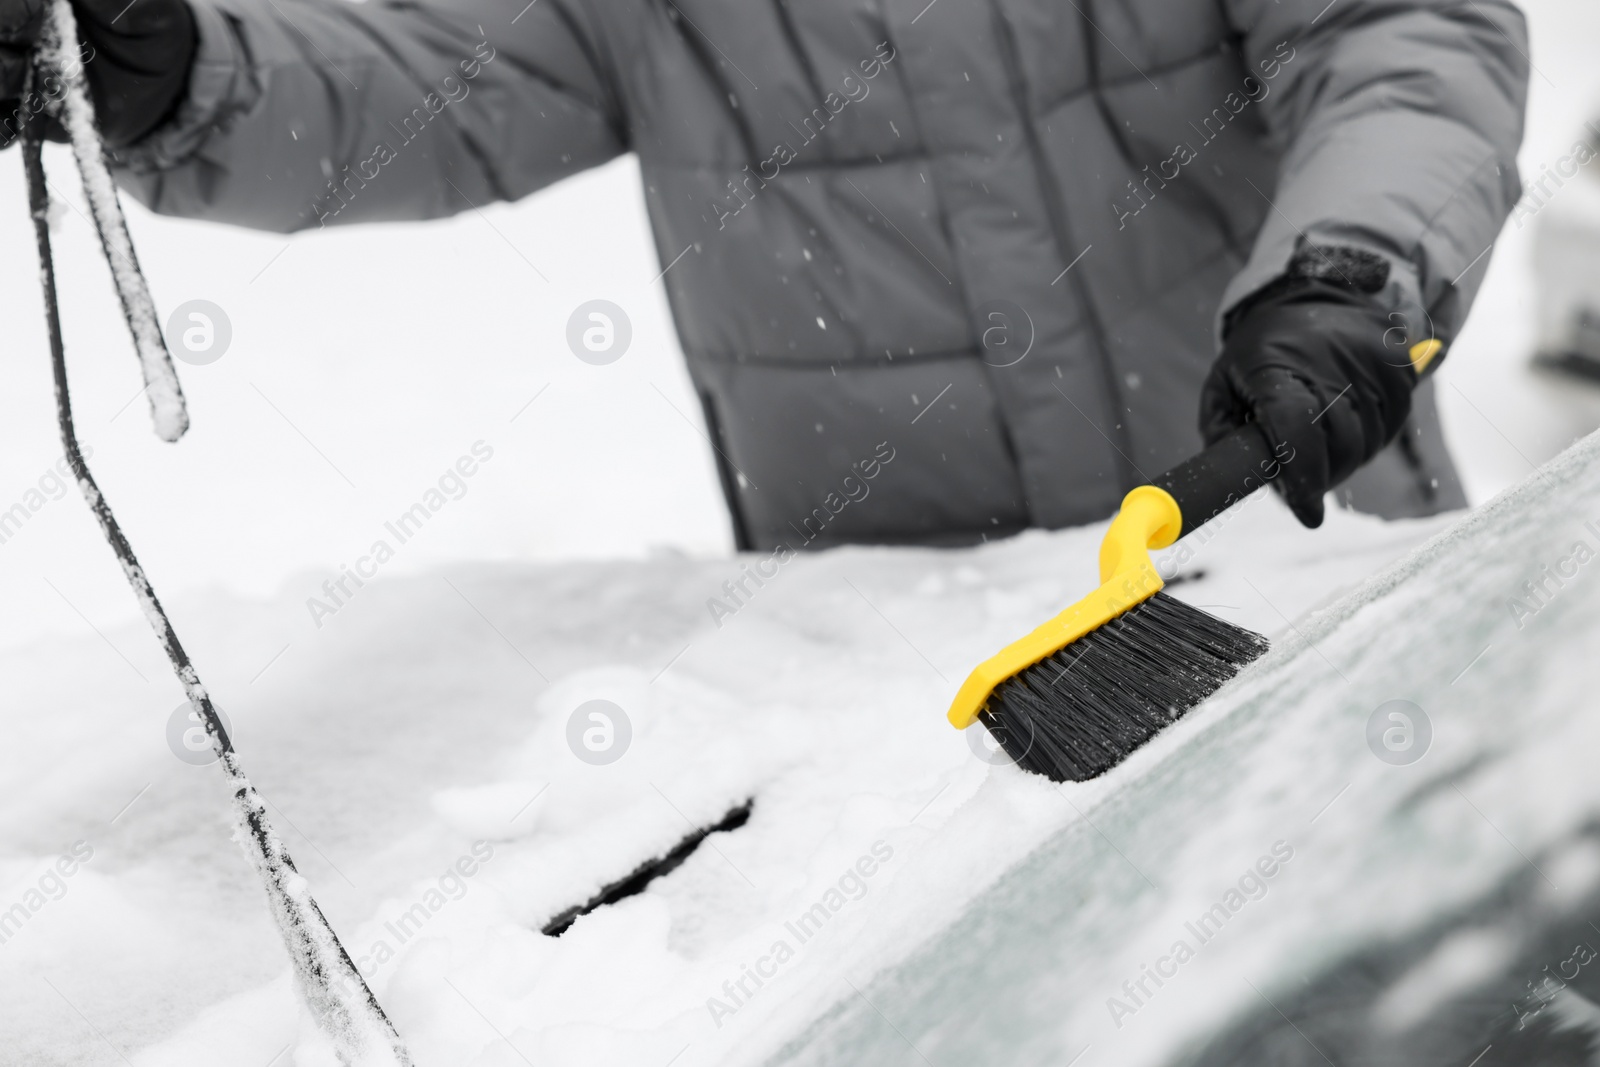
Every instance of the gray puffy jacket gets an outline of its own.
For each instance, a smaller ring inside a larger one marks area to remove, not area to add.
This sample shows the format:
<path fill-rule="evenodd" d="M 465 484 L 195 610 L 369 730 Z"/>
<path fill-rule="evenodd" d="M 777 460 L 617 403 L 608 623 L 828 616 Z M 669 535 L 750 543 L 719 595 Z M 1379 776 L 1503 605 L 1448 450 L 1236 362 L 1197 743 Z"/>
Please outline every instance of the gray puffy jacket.
<path fill-rule="evenodd" d="M 964 540 L 1105 517 L 1127 489 L 1198 448 L 1197 391 L 1215 351 L 1218 315 L 1282 272 L 1298 239 L 1374 250 L 1393 265 L 1383 298 L 1412 338 L 1454 335 L 1484 274 L 1489 248 L 1520 189 L 1516 169 L 1527 67 L 1524 19 L 1507 0 L 539 0 L 373 0 L 195 0 L 202 43 L 187 96 L 174 120 L 121 159 L 123 182 L 156 211 L 282 231 L 361 221 L 438 217 L 525 194 L 629 150 L 638 154 L 675 323 L 714 438 L 740 545 Z M 1423 514 L 1464 502 L 1425 384 L 1408 431 L 1344 490 L 1349 503 L 1388 515 Z"/>

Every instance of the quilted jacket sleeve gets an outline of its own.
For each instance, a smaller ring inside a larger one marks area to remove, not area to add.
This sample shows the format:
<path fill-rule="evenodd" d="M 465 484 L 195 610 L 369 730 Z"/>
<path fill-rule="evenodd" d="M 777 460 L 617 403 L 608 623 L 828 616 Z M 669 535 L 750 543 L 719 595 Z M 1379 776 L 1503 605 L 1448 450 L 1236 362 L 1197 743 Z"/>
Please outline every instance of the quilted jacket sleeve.
<path fill-rule="evenodd" d="M 117 159 L 121 183 L 155 211 L 285 232 L 335 223 L 439 217 L 496 200 L 515 198 L 626 151 L 625 125 L 597 38 L 564 0 L 410 0 L 193 0 L 201 40 L 187 95 L 173 120 Z"/>
<path fill-rule="evenodd" d="M 1276 188 L 1258 191 L 1272 200 L 1249 262 L 1227 289 L 1218 317 L 1283 272 L 1299 241 L 1359 248 L 1381 254 L 1392 265 L 1385 298 L 1416 341 L 1432 335 L 1448 340 L 1459 326 L 1483 277 L 1492 243 L 1521 191 L 1514 158 L 1521 139 L 1529 64 L 1525 20 L 1508 0 L 1224 0 L 1253 73 L 1278 75 L 1263 105 L 1271 132 L 1285 150 Z"/>

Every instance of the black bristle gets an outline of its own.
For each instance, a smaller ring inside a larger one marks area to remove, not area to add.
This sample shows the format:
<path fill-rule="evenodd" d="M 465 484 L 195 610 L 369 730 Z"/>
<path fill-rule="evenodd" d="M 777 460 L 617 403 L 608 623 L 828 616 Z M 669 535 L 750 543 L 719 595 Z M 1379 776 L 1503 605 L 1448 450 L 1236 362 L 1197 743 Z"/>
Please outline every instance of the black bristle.
<path fill-rule="evenodd" d="M 1059 782 L 1093 779 L 1117 764 L 1161 730 L 1215 692 L 1246 665 L 1268 651 L 1268 641 L 1260 635 L 1228 623 L 1172 597 L 1159 593 L 996 687 L 979 718 L 1011 758 L 1023 768 Z"/>

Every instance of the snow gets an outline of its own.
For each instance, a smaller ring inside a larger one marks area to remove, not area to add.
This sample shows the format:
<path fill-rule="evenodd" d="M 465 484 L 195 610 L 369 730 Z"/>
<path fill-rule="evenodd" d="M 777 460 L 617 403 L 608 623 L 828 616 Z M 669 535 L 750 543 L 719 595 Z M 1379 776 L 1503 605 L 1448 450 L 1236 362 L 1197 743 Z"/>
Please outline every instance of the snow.
<path fill-rule="evenodd" d="M 1092 584 L 1098 528 L 1026 536 L 966 552 L 849 549 L 794 560 L 719 628 L 705 606 L 742 561 L 685 559 L 466 567 L 372 583 L 318 629 L 300 599 L 181 598 L 172 608 L 303 874 L 420 1064 L 517 1063 L 576 1064 L 753 1062 L 824 1009 L 956 918 L 1012 866 L 1077 820 L 1106 788 L 1095 782 L 1069 793 L 985 759 L 943 721 L 946 700 L 970 665 Z M 26 843 L 31 864 L 79 836 L 95 840 L 93 871 L 116 906 L 68 893 L 0 950 L 0 990 L 52 1029 L 18 1036 L 28 1050 L 74 1041 L 87 1057 L 99 1043 L 34 971 L 45 966 L 63 995 L 136 1063 L 266 1062 L 287 1046 L 312 1064 L 313 1030 L 299 1014 L 259 889 L 226 842 L 218 770 L 174 760 L 161 733 L 177 694 L 147 683 L 95 636 L 16 651 L 2 662 L 23 706 L 58 709 L 26 719 L 3 760 L 8 838 Z M 1190 561 L 1176 593 L 1269 634 L 1382 566 L 1447 521 L 1389 524 L 1336 511 L 1324 532 L 1305 535 L 1273 498 L 1246 503 Z M 746 827 L 712 837 L 685 864 L 640 895 L 582 917 L 559 940 L 536 933 L 544 922 L 752 796 L 756 805 Z M 624 710 L 633 738 L 621 759 L 597 766 L 578 759 L 568 741 L 572 713 L 599 699 Z M 131 628 L 105 631 L 139 673 L 158 678 L 159 654 Z M 803 941 L 788 928 L 821 903 L 829 918 Z M 73 748 L 71 764 L 32 757 Z M 473 877 L 445 877 L 465 858 Z M 771 971 L 758 990 L 745 969 Z"/>
<path fill-rule="evenodd" d="M 1530 484 L 1526 522 L 1490 510 L 1358 597 L 1339 599 L 1454 520 L 1384 524 L 1338 512 L 1310 535 L 1266 497 L 1247 505 L 1189 560 L 1175 594 L 1275 637 L 1274 657 L 1104 781 L 1059 789 L 990 762 L 942 720 L 947 698 L 970 666 L 1092 586 L 1099 529 L 1042 533 L 963 552 L 850 549 L 794 561 L 718 627 L 704 605 L 738 575 L 695 405 L 671 337 L 632 162 L 625 160 L 535 198 L 444 223 L 281 238 L 153 217 L 133 206 L 129 221 L 163 312 L 200 297 L 232 317 L 235 346 L 214 364 L 184 368 L 197 425 L 177 450 L 158 443 L 126 409 L 140 399 L 86 203 L 71 201 L 57 238 L 70 367 L 94 467 L 218 701 L 273 818 L 313 892 L 422 1065 L 829 1062 L 920 1063 L 896 1027 L 935 1063 L 1011 1062 L 1156 1063 L 1230 1019 L 1271 998 L 1355 945 L 1413 932 L 1442 910 L 1479 899 L 1531 856 L 1563 894 L 1583 897 L 1600 868 L 1572 828 L 1592 815 L 1590 571 L 1517 632 L 1505 603 L 1600 509 L 1576 460 Z M 331 1063 L 299 997 L 257 878 L 234 849 L 222 774 L 175 760 L 163 732 L 181 698 L 91 520 L 52 474 L 59 459 L 31 257 L 0 261 L 0 281 L 20 297 L 8 384 L 0 398 L 0 512 L 19 503 L 29 517 L 0 541 L 0 667 L 8 681 L 7 743 L 0 747 L 0 917 L 42 884 L 42 905 L 0 947 L 0 1057 L 23 1063 Z M 1440 375 L 1444 416 L 1475 500 L 1488 499 L 1600 422 L 1600 403 L 1525 371 L 1534 336 L 1532 233 L 1581 207 L 1574 185 L 1526 228 L 1508 227 L 1473 319 Z M 1524 172 L 1563 156 L 1600 93 L 1593 4 L 1532 2 L 1536 73 Z M 1512 955 L 1513 934 L 1490 926 L 1428 944 L 1373 1017 L 1394 1033 L 1483 982 Z M 1280 840 L 1296 850 L 1257 900 L 1118 1030 L 1105 1003 Z M 306 605 L 478 440 L 496 457 L 360 592 L 319 621 Z M 752 796 L 750 823 L 710 839 L 671 876 L 547 939 L 538 926 Z M 1410 768 L 1376 761 L 1361 736 L 1371 710 L 1398 694 L 1434 714 L 1434 751 Z M 571 309 L 603 296 L 633 318 L 633 347 L 605 368 L 574 359 L 562 340 Z M 583 763 L 567 741 L 572 714 L 596 699 L 625 709 L 633 740 L 613 764 Z M 41 882 L 80 841 L 93 852 L 69 877 Z M 804 942 L 788 928 L 821 903 L 829 919 Z M 0 217 L 7 247 L 25 247 L 26 212 Z M 0 173 L 0 202 L 21 203 L 20 184 Z M 65 149 L 47 149 L 56 176 L 71 173 Z"/>

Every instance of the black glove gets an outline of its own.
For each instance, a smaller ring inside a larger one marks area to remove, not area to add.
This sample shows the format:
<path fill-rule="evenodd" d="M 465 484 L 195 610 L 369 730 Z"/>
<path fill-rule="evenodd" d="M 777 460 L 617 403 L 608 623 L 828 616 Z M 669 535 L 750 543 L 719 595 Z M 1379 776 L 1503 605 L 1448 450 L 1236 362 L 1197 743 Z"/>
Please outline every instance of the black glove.
<path fill-rule="evenodd" d="M 1409 351 L 1413 341 L 1368 291 L 1351 284 L 1310 277 L 1288 277 L 1274 284 L 1229 316 L 1223 348 L 1202 388 L 1199 427 L 1208 445 L 1246 422 L 1257 423 L 1279 455 L 1289 456 L 1274 484 L 1298 519 L 1313 529 L 1323 523 L 1325 494 L 1345 480 L 1399 434 L 1410 412 L 1412 392 L 1419 377 Z"/>
<path fill-rule="evenodd" d="M 113 149 L 136 143 L 170 116 L 183 95 L 198 42 L 194 15 L 184 0 L 75 0 L 73 6 L 84 51 L 81 55 L 101 134 Z M 24 77 L 43 23 L 45 0 L 0 0 L 0 149 L 9 145 L 19 134 L 26 120 L 52 92 L 49 84 L 35 85 L 36 98 L 22 100 Z M 54 139 L 62 139 L 59 127 L 48 131 Z"/>

